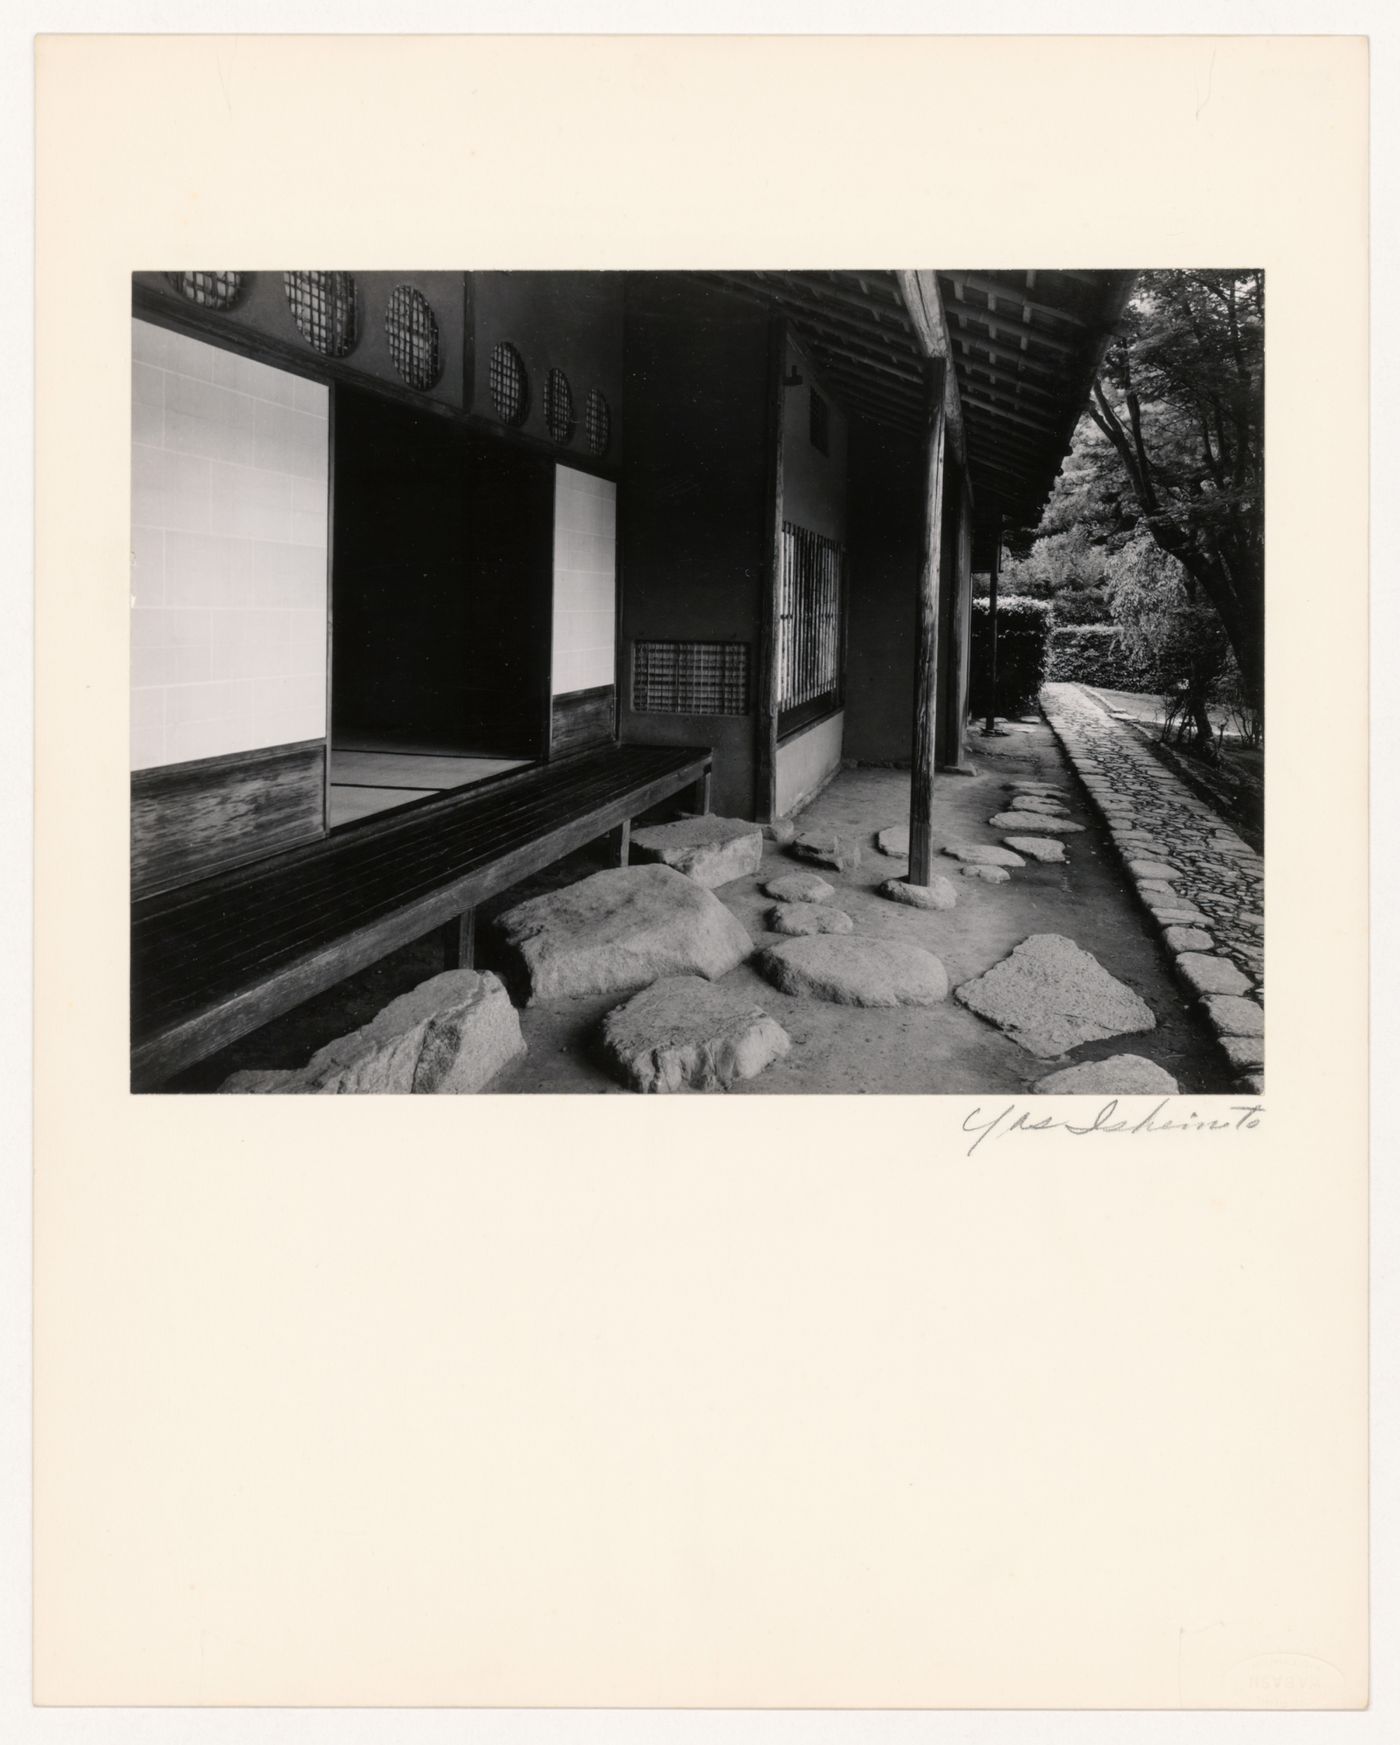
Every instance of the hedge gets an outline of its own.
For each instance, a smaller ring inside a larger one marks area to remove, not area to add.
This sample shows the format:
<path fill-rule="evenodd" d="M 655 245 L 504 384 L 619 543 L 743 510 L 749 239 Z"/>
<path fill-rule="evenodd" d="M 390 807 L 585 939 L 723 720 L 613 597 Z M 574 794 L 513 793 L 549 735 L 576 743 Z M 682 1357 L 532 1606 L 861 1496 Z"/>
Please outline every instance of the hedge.
<path fill-rule="evenodd" d="M 1076 681 L 1121 690 L 1156 689 L 1160 681 L 1154 663 L 1135 660 L 1123 645 L 1118 628 L 1112 625 L 1066 625 L 1054 628 L 1050 636 L 1048 676 L 1052 681 Z"/>
<path fill-rule="evenodd" d="M 1053 614 L 1049 602 L 1012 594 L 998 601 L 996 712 L 1010 718 L 1030 711 L 1047 676 Z M 970 677 L 970 710 L 975 717 L 985 715 L 989 701 L 991 637 L 989 631 L 989 601 L 973 599 Z"/>

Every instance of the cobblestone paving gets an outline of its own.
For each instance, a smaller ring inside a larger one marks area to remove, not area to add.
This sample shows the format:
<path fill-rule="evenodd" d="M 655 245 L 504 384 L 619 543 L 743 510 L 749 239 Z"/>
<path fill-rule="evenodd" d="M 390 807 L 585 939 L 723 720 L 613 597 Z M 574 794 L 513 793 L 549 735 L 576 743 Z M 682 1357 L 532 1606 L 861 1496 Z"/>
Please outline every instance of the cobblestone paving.
<path fill-rule="evenodd" d="M 1077 684 L 1046 685 L 1040 696 L 1045 715 L 1103 819 L 1143 903 L 1155 918 L 1181 980 L 1200 998 L 1205 1021 L 1212 1027 L 1243 1091 L 1263 1093 L 1263 860 L 1153 755 L 1130 728 L 1118 723 Z"/>

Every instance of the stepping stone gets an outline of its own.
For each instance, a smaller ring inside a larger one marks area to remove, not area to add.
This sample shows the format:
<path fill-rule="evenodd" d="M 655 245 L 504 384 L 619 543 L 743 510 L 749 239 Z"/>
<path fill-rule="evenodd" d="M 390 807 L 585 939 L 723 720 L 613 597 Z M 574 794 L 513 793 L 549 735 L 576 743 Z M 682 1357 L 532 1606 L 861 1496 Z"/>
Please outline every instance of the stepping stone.
<path fill-rule="evenodd" d="M 752 1078 L 791 1049 L 791 1040 L 784 1028 L 748 999 L 693 975 L 663 978 L 605 1016 L 602 1026 L 603 1052 L 623 1080 L 639 1093 L 726 1090 L 737 1080 Z"/>
<path fill-rule="evenodd" d="M 1011 811 L 1022 811 L 1033 814 L 1042 813 L 1054 816 L 1068 816 L 1068 807 L 1062 802 L 1047 797 L 1019 794 L 1011 800 Z"/>
<path fill-rule="evenodd" d="M 1066 818 L 1038 814 L 1034 823 L 1037 831 L 1064 834 L 1081 833 L 1085 827 L 1081 824 Z M 1025 813 L 1004 812 L 994 815 L 989 821 L 992 827 L 1001 831 L 1015 831 L 1026 827 Z"/>
<path fill-rule="evenodd" d="M 1207 996 L 1204 1003 L 1215 1028 L 1225 1036 L 1262 1037 L 1264 1032 L 1264 1012 L 1256 1001 L 1242 996 Z"/>
<path fill-rule="evenodd" d="M 791 851 L 797 858 L 842 871 L 858 866 L 860 860 L 860 850 L 858 844 L 841 839 L 833 833 L 811 832 L 797 835 L 791 845 Z"/>
<path fill-rule="evenodd" d="M 761 828 L 764 839 L 782 847 L 789 845 L 794 839 L 797 833 L 796 826 L 789 819 L 778 819 L 769 822 Z"/>
<path fill-rule="evenodd" d="M 762 888 L 766 894 L 783 902 L 806 903 L 819 903 L 825 901 L 835 894 L 835 888 L 815 873 L 793 872 L 779 875 L 768 880 Z"/>
<path fill-rule="evenodd" d="M 739 878 L 757 874 L 761 866 L 763 839 L 762 828 L 750 822 L 711 815 L 705 815 L 656 826 L 647 826 L 631 832 L 631 855 L 639 862 L 659 862 L 685 874 L 710 890 Z"/>
<path fill-rule="evenodd" d="M 1264 1062 L 1262 1037 L 1242 1037 L 1226 1035 L 1220 1038 L 1220 1044 L 1231 1064 L 1237 1070 L 1250 1070 L 1262 1067 Z"/>
<path fill-rule="evenodd" d="M 1033 793 L 1054 796 L 1067 796 L 1067 791 L 1062 785 L 1030 778 L 1024 778 L 1006 782 L 1004 786 L 1006 790 L 1015 793 Z"/>
<path fill-rule="evenodd" d="M 463 969 L 441 973 L 387 1004 L 367 1025 L 322 1047 L 301 1069 L 235 1072 L 221 1087 L 224 1092 L 340 1094 L 355 1093 L 470 1094 L 482 1090 L 501 1069 L 526 1052 L 517 1013 L 497 975 Z"/>
<path fill-rule="evenodd" d="M 506 946 L 517 954 L 528 977 L 530 1004 L 545 999 L 630 991 L 674 974 L 698 974 L 716 980 L 750 955 L 753 941 L 732 913 L 705 887 L 673 868 L 658 864 L 607 870 L 522 903 L 504 913 L 496 923 Z"/>
<path fill-rule="evenodd" d="M 1171 881 L 1181 878 L 1180 869 L 1168 862 L 1132 859 L 1127 862 L 1128 869 L 1137 879 Z"/>
<path fill-rule="evenodd" d="M 1063 935 L 1032 935 L 984 975 L 959 985 L 955 995 L 967 1007 L 998 1026 L 1030 1052 L 1048 1059 L 1062 1054 L 1083 1042 L 1154 1029 L 1157 1023 L 1150 1007 L 1132 990 L 1111 976 L 1092 955 Z"/>
<path fill-rule="evenodd" d="M 987 883 L 997 884 L 1010 881 L 1010 873 L 1006 868 L 993 865 L 969 864 L 962 867 L 962 876 L 981 880 Z"/>
<path fill-rule="evenodd" d="M 1229 995 L 1242 995 L 1248 993 L 1252 986 L 1251 980 L 1226 958 L 1187 951 L 1176 957 L 1176 968 L 1198 994 Z"/>
<path fill-rule="evenodd" d="M 768 930 L 787 935 L 804 936 L 819 934 L 844 934 L 852 931 L 854 925 L 849 915 L 838 909 L 808 902 L 781 902 L 770 910 L 767 921 Z"/>
<path fill-rule="evenodd" d="M 757 967 L 779 990 L 792 995 L 805 995 L 844 1005 L 879 1007 L 935 1004 L 946 998 L 949 983 L 941 960 L 917 946 L 861 936 L 830 937 L 799 939 L 763 950 L 755 960 Z"/>
<path fill-rule="evenodd" d="M 1036 861 L 1047 863 L 1063 863 L 1066 859 L 1066 848 L 1064 843 L 1056 839 L 1034 836 L 1009 836 L 1003 839 L 1009 848 Z"/>
<path fill-rule="evenodd" d="M 909 853 L 909 826 L 905 824 L 883 828 L 876 835 L 876 846 L 881 853 L 891 857 L 908 859 Z"/>
<path fill-rule="evenodd" d="M 1247 1073 L 1241 1075 L 1237 1081 L 1237 1085 L 1240 1092 L 1251 1095 L 1261 1097 L 1265 1094 L 1263 1075 L 1258 1073 Z"/>
<path fill-rule="evenodd" d="M 1163 924 L 1192 924 L 1206 921 L 1210 919 L 1203 911 L 1179 898 L 1172 901 L 1149 901 L 1147 906 L 1154 917 Z"/>
<path fill-rule="evenodd" d="M 1095 1094 L 1118 1095 L 1154 1094 L 1176 1095 L 1179 1091 L 1178 1081 L 1161 1067 L 1147 1058 L 1131 1054 L 1120 1054 L 1096 1061 L 1089 1061 L 1054 1072 L 1036 1082 L 1032 1088 L 1035 1092 L 1051 1094 Z"/>
<path fill-rule="evenodd" d="M 920 885 L 897 879 L 886 880 L 879 887 L 880 894 L 891 900 L 916 908 L 941 910 L 954 907 L 957 900 L 956 889 L 946 877 L 934 874 L 927 885 Z"/>
<path fill-rule="evenodd" d="M 1026 863 L 1024 858 L 1010 849 L 993 845 L 971 844 L 952 844 L 944 846 L 942 853 L 967 864 L 1002 867 L 1024 867 Z"/>
<path fill-rule="evenodd" d="M 1165 934 L 1165 942 L 1173 952 L 1210 951 L 1213 947 L 1214 942 L 1211 934 L 1203 929 L 1180 925 L 1167 927 Z"/>

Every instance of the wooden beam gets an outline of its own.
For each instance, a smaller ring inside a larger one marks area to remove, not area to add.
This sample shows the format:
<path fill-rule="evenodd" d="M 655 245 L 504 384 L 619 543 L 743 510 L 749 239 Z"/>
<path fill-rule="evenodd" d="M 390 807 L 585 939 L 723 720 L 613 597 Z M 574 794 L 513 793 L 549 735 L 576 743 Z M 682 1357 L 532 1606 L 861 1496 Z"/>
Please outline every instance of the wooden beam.
<path fill-rule="evenodd" d="M 1038 372 L 1055 380 L 1063 380 L 1063 374 L 1053 362 L 1034 357 L 1016 348 L 1009 347 L 994 340 L 973 335 L 961 329 L 950 329 L 950 339 L 968 349 L 975 348 Z"/>
<path fill-rule="evenodd" d="M 1018 400 L 1023 396 L 1033 396 L 1051 410 L 1068 410 L 1068 405 L 1063 396 L 1027 377 L 1010 374 L 990 360 L 959 356 L 955 361 L 960 388 L 991 388 L 999 393 L 1013 391 Z"/>
<path fill-rule="evenodd" d="M 978 308 L 956 299 L 948 299 L 945 306 L 961 319 L 978 321 L 994 329 L 998 327 L 1020 339 L 1033 340 L 1050 349 L 1071 357 L 1079 355 L 1081 347 L 1031 326 L 1008 314 Z"/>
<path fill-rule="evenodd" d="M 720 282 L 737 294 L 768 304 L 778 304 L 800 327 L 824 326 L 834 333 L 849 334 L 854 342 L 864 344 L 878 356 L 882 350 L 897 359 L 906 358 L 917 377 L 923 357 L 909 327 L 893 328 L 873 326 L 869 320 L 847 315 L 841 309 L 817 308 L 798 293 L 787 291 L 765 279 L 759 284 L 734 273 L 712 271 L 697 276 Z"/>
<path fill-rule="evenodd" d="M 1042 434 L 1052 441 L 1060 439 L 1066 432 L 1066 421 L 1055 421 L 1047 417 L 1037 417 L 1028 412 L 1017 412 L 997 405 L 971 392 L 964 394 L 965 403 L 986 413 L 988 418 L 1011 423 L 1026 429 Z"/>
<path fill-rule="evenodd" d="M 966 476 L 959 476 L 957 494 L 957 538 L 955 562 L 953 610 L 950 615 L 951 644 L 947 666 L 949 682 L 948 706 L 945 718 L 945 767 L 960 773 L 973 774 L 966 751 L 966 732 L 969 705 L 972 578 L 972 499 Z"/>
<path fill-rule="evenodd" d="M 945 391 L 946 361 L 930 360 L 926 393 L 921 545 L 917 600 L 908 882 L 926 886 L 932 879 L 935 752 L 938 693 L 938 652 L 939 588 L 946 437 Z"/>
<path fill-rule="evenodd" d="M 759 680 L 756 728 L 756 816 L 760 823 L 771 822 L 777 813 L 777 739 L 780 677 L 777 660 L 783 539 L 785 391 L 784 382 L 788 333 L 787 318 L 779 312 L 769 317 L 767 402 L 768 420 L 768 466 L 766 512 L 765 560 L 761 569 L 759 609 Z"/>
<path fill-rule="evenodd" d="M 892 317 L 898 326 L 908 322 L 908 313 L 893 285 L 889 298 L 876 297 L 822 279 L 814 275 L 794 272 L 766 271 L 758 276 L 777 280 L 792 285 L 804 295 L 817 296 L 843 303 L 876 318 Z"/>
<path fill-rule="evenodd" d="M 990 297 L 1019 303 L 1025 308 L 1066 322 L 1074 326 L 1083 327 L 1088 325 L 1083 317 L 1048 303 L 1034 299 L 1029 295 L 1029 289 L 1022 289 L 994 277 L 973 272 L 944 275 L 959 285 L 979 291 Z"/>

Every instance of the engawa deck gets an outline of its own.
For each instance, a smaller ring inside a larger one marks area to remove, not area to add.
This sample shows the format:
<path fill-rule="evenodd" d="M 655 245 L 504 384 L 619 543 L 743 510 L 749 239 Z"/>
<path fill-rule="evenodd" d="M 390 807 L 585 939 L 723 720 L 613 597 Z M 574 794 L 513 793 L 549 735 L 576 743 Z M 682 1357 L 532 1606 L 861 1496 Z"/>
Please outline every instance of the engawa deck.
<path fill-rule="evenodd" d="M 475 905 L 611 830 L 620 830 L 623 858 L 631 818 L 693 785 L 702 810 L 708 800 L 709 749 L 611 745 L 557 762 L 503 775 L 465 790 L 438 795 L 348 828 L 312 844 L 135 903 L 131 925 L 132 1089 L 147 1089 L 432 929 L 443 928 L 448 963 L 470 962 Z"/>

